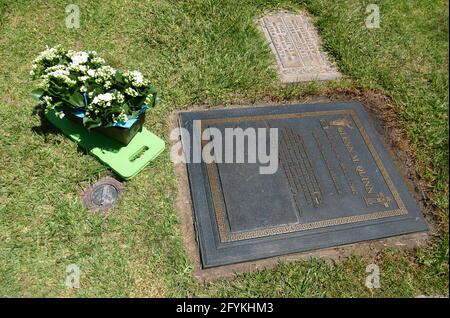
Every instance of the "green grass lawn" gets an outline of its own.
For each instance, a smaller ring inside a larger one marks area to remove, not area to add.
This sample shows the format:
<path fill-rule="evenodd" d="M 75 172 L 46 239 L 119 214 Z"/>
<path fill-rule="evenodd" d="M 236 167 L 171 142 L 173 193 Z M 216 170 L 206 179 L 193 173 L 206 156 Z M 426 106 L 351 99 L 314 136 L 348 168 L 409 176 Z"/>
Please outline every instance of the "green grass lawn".
<path fill-rule="evenodd" d="M 0 253 L 0 296 L 133 296 L 266 296 L 407 297 L 423 294 L 448 294 L 448 26 L 448 2 L 443 0 L 413 1 L 400 0 L 378 1 L 381 12 L 381 29 L 364 28 L 365 6 L 373 1 L 335 1 L 319 0 L 297 1 L 219 1 L 215 0 L 169 1 L 133 1 L 129 0 L 103 1 L 26 1 L 0 0 Z M 430 246 L 414 251 L 384 250 L 373 259 L 366 257 L 353 257 L 341 263 L 331 264 L 316 260 L 284 264 L 271 269 L 201 285 L 192 278 L 192 263 L 183 248 L 179 217 L 174 205 L 178 189 L 168 150 L 128 184 L 118 205 L 107 218 L 89 212 L 81 204 L 79 197 L 80 190 L 100 177 L 110 174 L 107 168 L 77 148 L 76 144 L 47 125 L 42 128 L 29 93 L 35 85 L 28 76 L 32 59 L 47 45 L 53 46 L 58 44 L 70 49 L 95 50 L 113 66 L 120 69 L 137 69 L 150 76 L 162 95 L 160 105 L 148 115 L 147 128 L 168 141 L 168 114 L 175 109 L 184 109 L 192 105 L 214 105 L 268 100 L 287 101 L 338 89 L 376 90 L 390 97 L 399 114 L 414 148 L 422 181 L 428 185 L 428 194 L 436 212 L 434 217 L 438 230 Z M 255 26 L 255 18 L 266 10 L 275 8 L 306 9 L 313 15 L 327 49 L 336 60 L 345 78 L 338 83 L 280 85 L 271 66 L 273 59 L 262 35 Z M 381 267 L 381 289 L 369 290 L 364 286 L 366 265 L 374 262 Z M 80 6 L 81 26 L 78 30 L 65 27 L 65 6 L 73 2 Z M 66 265 L 76 263 L 81 271 L 81 289 L 69 289 L 65 287 Z"/>

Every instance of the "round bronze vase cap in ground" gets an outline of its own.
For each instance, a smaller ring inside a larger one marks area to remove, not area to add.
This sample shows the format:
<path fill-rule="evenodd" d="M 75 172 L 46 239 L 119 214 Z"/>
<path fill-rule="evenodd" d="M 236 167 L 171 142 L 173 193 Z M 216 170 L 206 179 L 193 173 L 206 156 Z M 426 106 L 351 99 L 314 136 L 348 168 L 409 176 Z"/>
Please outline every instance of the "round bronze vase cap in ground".
<path fill-rule="evenodd" d="M 116 203 L 123 188 L 123 184 L 117 180 L 113 178 L 109 177 L 105 177 L 100 179 L 94 184 L 83 191 L 82 200 L 83 204 L 89 209 L 96 212 L 106 213 Z"/>

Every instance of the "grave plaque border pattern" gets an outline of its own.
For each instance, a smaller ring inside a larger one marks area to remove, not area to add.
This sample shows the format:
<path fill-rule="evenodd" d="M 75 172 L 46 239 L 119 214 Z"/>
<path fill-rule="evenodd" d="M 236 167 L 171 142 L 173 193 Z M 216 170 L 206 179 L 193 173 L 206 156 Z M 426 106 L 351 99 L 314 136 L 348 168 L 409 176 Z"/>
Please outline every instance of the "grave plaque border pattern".
<path fill-rule="evenodd" d="M 220 192 L 220 183 L 217 177 L 216 164 L 212 163 L 205 164 L 207 168 L 207 173 L 212 194 L 213 203 L 221 242 L 224 243 L 268 236 L 331 226 L 379 219 L 388 217 L 404 215 L 408 213 L 406 208 L 396 188 L 382 162 L 368 135 L 354 110 L 348 108 L 347 110 L 325 111 L 319 111 L 278 115 L 243 116 L 239 117 L 202 120 L 200 130 L 202 134 L 205 127 L 215 124 L 234 122 L 238 122 L 243 120 L 250 121 L 258 121 L 263 120 L 300 118 L 312 116 L 329 115 L 350 115 L 355 123 L 362 137 L 381 173 L 399 208 L 391 210 L 359 215 L 323 220 L 309 223 L 293 224 L 270 228 L 236 233 L 230 233 L 226 230 L 225 219 L 225 213 Z M 202 141 L 203 146 L 208 141 Z"/>

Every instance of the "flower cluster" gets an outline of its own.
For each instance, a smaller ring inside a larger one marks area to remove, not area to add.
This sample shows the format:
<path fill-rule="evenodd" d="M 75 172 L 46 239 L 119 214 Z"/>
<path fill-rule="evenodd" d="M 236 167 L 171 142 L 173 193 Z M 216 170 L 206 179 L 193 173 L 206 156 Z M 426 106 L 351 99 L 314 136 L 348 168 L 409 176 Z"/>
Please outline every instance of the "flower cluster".
<path fill-rule="evenodd" d="M 128 121 L 128 117 L 123 107 L 120 107 L 125 101 L 124 95 L 118 91 L 112 93 L 108 93 L 100 94 L 94 97 L 91 103 L 89 103 L 87 107 L 86 116 L 95 117 L 99 115 L 99 113 L 103 111 L 103 109 L 111 109 L 116 105 L 120 111 L 119 113 L 113 113 L 111 116 L 113 123 Z"/>
<path fill-rule="evenodd" d="M 57 108 L 57 115 L 64 117 L 63 109 L 70 109 L 85 108 L 84 125 L 90 128 L 101 126 L 109 126 L 118 122 L 123 122 L 139 114 L 144 104 L 154 106 L 156 92 L 152 85 L 139 71 L 121 72 L 106 64 L 104 60 L 94 51 L 67 51 L 59 46 L 54 48 L 48 48 L 37 56 L 33 61 L 30 74 L 34 79 L 40 79 L 40 88 L 34 92 L 40 96 L 41 104 L 46 111 Z"/>
<path fill-rule="evenodd" d="M 125 82 L 130 83 L 134 86 L 139 87 L 141 87 L 149 84 L 147 80 L 145 80 L 142 74 L 138 71 L 134 71 L 130 72 L 126 72 L 123 74 L 125 81 Z"/>

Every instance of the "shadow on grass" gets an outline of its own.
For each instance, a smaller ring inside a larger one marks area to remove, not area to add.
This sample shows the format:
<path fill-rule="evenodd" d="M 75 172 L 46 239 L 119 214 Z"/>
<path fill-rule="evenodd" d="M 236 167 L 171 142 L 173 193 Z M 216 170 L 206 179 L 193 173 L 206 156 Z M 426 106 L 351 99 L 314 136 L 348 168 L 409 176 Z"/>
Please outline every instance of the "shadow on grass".
<path fill-rule="evenodd" d="M 46 115 L 44 109 L 38 104 L 33 107 L 32 116 L 39 116 L 40 124 L 32 127 L 31 130 L 35 133 L 39 135 L 44 137 L 46 143 L 50 143 L 58 146 L 61 142 L 56 139 L 51 138 L 51 136 L 61 136 L 71 139 L 65 135 L 61 129 L 60 129 L 53 124 L 51 122 Z M 77 152 L 84 155 L 90 155 L 89 152 L 90 149 L 83 148 L 80 144 L 73 141 L 77 146 Z M 110 170 L 107 175 L 112 177 L 122 182 L 127 181 L 121 177 L 117 174 Z M 104 148 L 111 151 L 118 151 L 117 146 L 112 148 Z"/>
<path fill-rule="evenodd" d="M 40 120 L 40 124 L 41 125 L 32 127 L 31 130 L 35 133 L 46 138 L 46 141 L 49 135 L 63 135 L 63 134 L 60 129 L 59 129 L 52 124 L 51 123 L 47 118 L 44 111 L 40 105 L 36 104 L 33 108 L 32 115 L 34 116 L 38 116 Z"/>
<path fill-rule="evenodd" d="M 44 137 L 46 143 L 51 143 L 57 145 L 61 144 L 58 140 L 48 137 L 55 136 L 62 136 L 68 138 L 61 130 L 50 122 L 45 113 L 44 109 L 37 103 L 33 108 L 32 115 L 39 116 L 40 124 L 31 128 L 33 132 L 43 137 Z M 77 142 L 77 152 L 85 155 L 89 154 L 88 150 L 83 148 Z"/>

